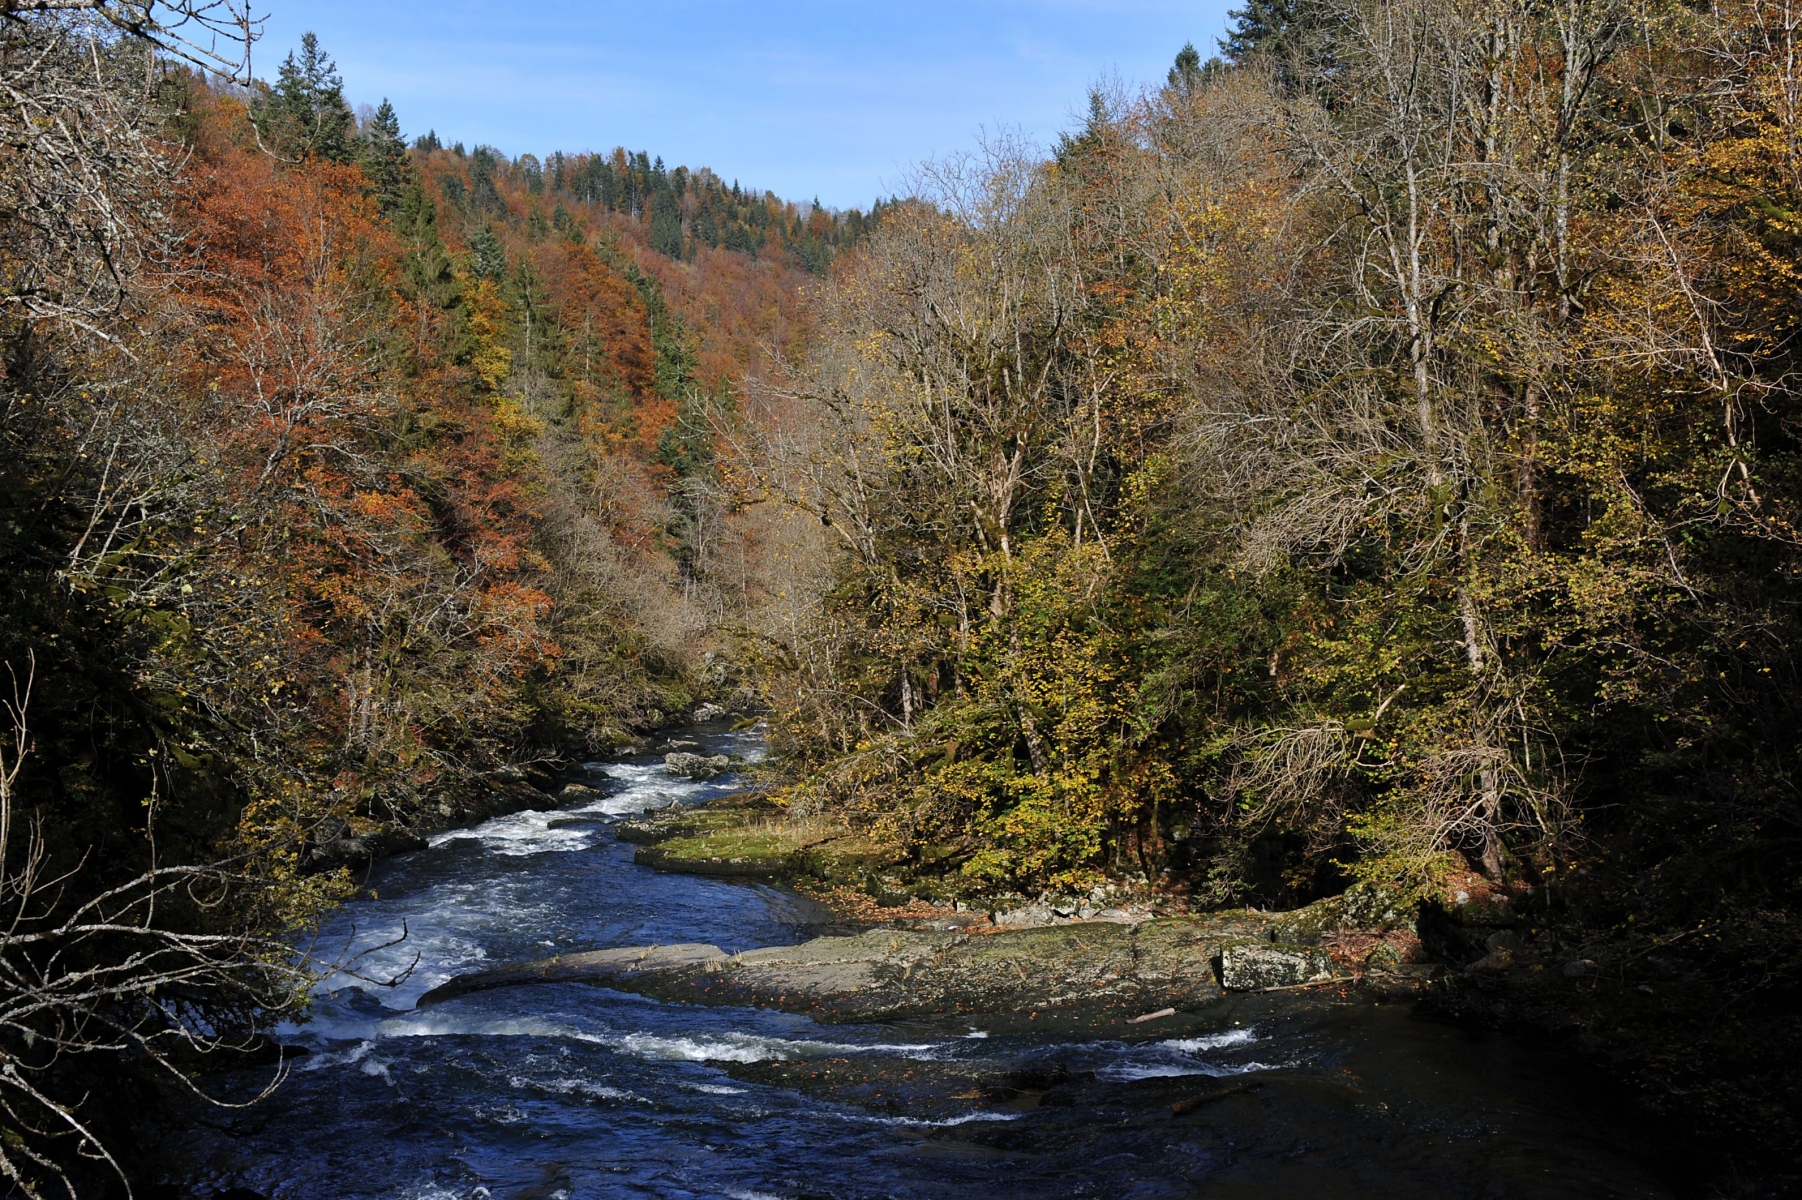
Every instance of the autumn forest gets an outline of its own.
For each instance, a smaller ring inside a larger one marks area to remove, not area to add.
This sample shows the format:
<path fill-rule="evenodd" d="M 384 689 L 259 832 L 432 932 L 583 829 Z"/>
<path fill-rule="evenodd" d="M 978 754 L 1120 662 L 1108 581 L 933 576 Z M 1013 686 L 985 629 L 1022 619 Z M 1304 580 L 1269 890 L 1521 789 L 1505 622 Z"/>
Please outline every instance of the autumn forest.
<path fill-rule="evenodd" d="M 1802 395 L 1796 389 L 1802 255 L 1802 11 L 1782 1 L 1248 0 L 1215 58 L 1184 47 L 1165 79 L 1092 93 L 1087 117 L 1047 148 L 1001 140 L 917 168 L 905 196 L 839 212 L 637 151 L 533 153 L 451 143 L 386 102 L 353 112 L 328 48 L 309 34 L 267 79 L 236 72 L 220 6 L 8 3 L 0 14 L 0 818 L 0 1170 L 20 1195 L 100 1194 L 147 1169 L 131 1115 L 304 1011 L 321 952 L 295 950 L 360 880 L 308 858 L 326 826 L 400 844 L 522 804 L 520 793 L 712 705 L 769 722 L 762 784 L 793 819 L 836 821 L 887 847 L 943 897 L 1074 895 L 1112 884 L 1196 909 L 1289 909 L 1353 888 L 1440 913 L 1474 892 L 1512 897 L 1527 941 L 1615 970 L 1617 988 L 1561 999 L 1564 973 L 1521 971 L 1447 1003 L 1470 1018 L 1558 1003 L 1580 1013 L 1582 1050 L 1668 1115 L 1728 1144 L 1795 1148 L 1801 971 Z"/>

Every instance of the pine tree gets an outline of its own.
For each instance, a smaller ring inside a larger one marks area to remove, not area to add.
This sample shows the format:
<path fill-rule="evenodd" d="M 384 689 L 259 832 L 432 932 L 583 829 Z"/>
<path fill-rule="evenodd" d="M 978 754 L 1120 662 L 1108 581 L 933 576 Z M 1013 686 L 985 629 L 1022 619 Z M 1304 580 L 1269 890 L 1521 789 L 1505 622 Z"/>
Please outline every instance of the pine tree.
<path fill-rule="evenodd" d="M 1331 64 L 1334 27 L 1338 20 L 1321 0 L 1246 0 L 1245 7 L 1229 11 L 1228 16 L 1234 23 L 1227 36 L 1218 43 L 1227 61 L 1241 65 L 1256 55 L 1274 61 L 1285 85 L 1293 84 L 1292 73 L 1298 61 L 1308 61 L 1318 68 Z"/>
<path fill-rule="evenodd" d="M 359 160 L 384 215 L 391 215 L 400 203 L 402 194 L 412 174 L 411 162 L 392 105 L 384 98 L 374 117 L 366 123 L 360 134 Z"/>
<path fill-rule="evenodd" d="M 298 61 L 292 51 L 282 63 L 275 86 L 264 85 L 252 106 L 251 117 L 265 146 L 282 156 L 294 160 L 319 159 L 342 163 L 351 161 L 355 119 L 343 97 L 341 80 L 330 57 L 321 49 L 316 33 L 304 33 Z"/>
<path fill-rule="evenodd" d="M 421 306 L 447 312 L 457 307 L 461 298 L 461 288 L 455 274 L 454 265 L 438 231 L 436 207 L 416 172 L 410 172 L 390 220 L 393 229 L 407 247 L 402 263 L 404 293 Z"/>
<path fill-rule="evenodd" d="M 507 269 L 507 258 L 504 247 L 489 225 L 484 224 L 476 229 L 468 238 L 472 259 L 471 270 L 476 277 L 499 282 L 505 277 Z"/>
<path fill-rule="evenodd" d="M 1067 132 L 1060 134 L 1058 143 L 1054 150 L 1056 161 L 1063 167 L 1075 169 L 1080 168 L 1084 161 L 1101 150 L 1106 140 L 1107 132 L 1113 121 L 1106 98 L 1099 89 L 1092 89 L 1089 95 L 1089 112 L 1082 132 L 1074 135 Z"/>
<path fill-rule="evenodd" d="M 650 244 L 652 249 L 672 259 L 681 259 L 683 255 L 683 234 L 681 210 L 678 200 L 667 184 L 653 192 L 649 206 L 650 212 Z"/>
<path fill-rule="evenodd" d="M 1186 96 L 1192 94 L 1198 85 L 1202 74 L 1202 67 L 1200 57 L 1192 42 L 1187 42 L 1177 55 L 1173 67 L 1168 74 L 1168 86 Z"/>

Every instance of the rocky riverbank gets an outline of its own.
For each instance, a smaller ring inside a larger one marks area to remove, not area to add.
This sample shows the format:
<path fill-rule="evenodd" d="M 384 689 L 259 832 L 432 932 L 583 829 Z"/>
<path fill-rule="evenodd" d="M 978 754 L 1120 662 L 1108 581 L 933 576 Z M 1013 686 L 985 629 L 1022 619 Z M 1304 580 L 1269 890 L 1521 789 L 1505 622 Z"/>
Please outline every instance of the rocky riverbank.
<path fill-rule="evenodd" d="M 775 1007 L 837 1022 L 969 1015 L 1103 1026 L 1192 1012 L 1229 994 L 1337 986 L 1384 996 L 1416 996 L 1429 986 L 1439 969 L 1425 962 L 1412 910 L 1365 888 L 1281 915 L 1247 910 L 1159 916 L 1155 905 L 1099 889 L 1085 897 L 995 897 L 921 902 L 934 885 L 906 872 L 897 851 L 841 826 L 791 818 L 765 795 L 749 792 L 619 822 L 616 836 L 636 845 L 635 862 L 668 871 L 784 881 L 810 886 L 849 916 L 874 920 L 878 926 L 860 934 L 732 954 L 705 944 L 611 948 L 513 964 L 453 978 L 420 998 L 422 1007 L 493 988 L 556 982 L 590 982 L 668 1000 Z"/>
<path fill-rule="evenodd" d="M 1357 997 L 1413 999 L 1420 1010 L 1475 1027 L 1512 1031 L 1569 1049 L 1640 1089 L 1650 1109 L 1699 1118 L 1722 1144 L 1783 1145 L 1793 1136 L 1794 1121 L 1771 1097 L 1797 1094 L 1759 1030 L 1792 1038 L 1795 1018 L 1714 1016 L 1707 981 L 1663 953 L 1622 954 L 1617 940 L 1572 928 L 1530 892 L 1498 890 L 1476 876 L 1452 881 L 1441 903 L 1399 906 L 1380 892 L 1361 888 L 1290 913 L 1189 913 L 1181 900 L 1129 887 L 1082 896 L 954 896 L 943 878 L 848 829 L 792 819 L 763 797 L 746 794 L 622 823 L 618 837 L 637 844 L 636 862 L 669 871 L 787 881 L 824 899 L 846 917 L 889 926 L 868 934 L 731 957 L 693 946 L 681 962 L 661 950 L 610 951 L 454 981 L 439 994 L 545 977 L 582 978 L 669 999 L 766 1005 L 838 1020 L 984 1014 L 985 1020 L 1139 1033 L 1132 1019 L 1163 1011 L 1153 1028 L 1218 1025 L 1224 1000 L 1258 994 L 1275 1004 Z M 1709 1044 L 1708 1061 L 1735 1063 L 1731 1078 L 1707 1074 L 1686 1047 Z"/>
<path fill-rule="evenodd" d="M 671 1001 L 780 1008 L 829 1021 L 891 1020 L 977 1014 L 1005 1022 L 1052 1021 L 1091 1029 L 1166 1018 L 1203 1008 L 1227 994 L 1338 986 L 1385 997 L 1416 996 L 1431 982 L 1436 967 L 1390 959 L 1354 961 L 1340 951 L 1344 904 L 1330 901 L 1304 923 L 1244 910 L 1178 918 L 1082 921 L 1034 928 L 996 927 L 986 915 L 968 912 L 845 936 L 730 954 L 706 944 L 614 948 L 553 957 L 458 976 L 422 996 L 423 1007 L 482 990 L 546 983 L 588 982 Z M 1395 928 L 1359 930 L 1372 945 L 1390 945 Z"/>

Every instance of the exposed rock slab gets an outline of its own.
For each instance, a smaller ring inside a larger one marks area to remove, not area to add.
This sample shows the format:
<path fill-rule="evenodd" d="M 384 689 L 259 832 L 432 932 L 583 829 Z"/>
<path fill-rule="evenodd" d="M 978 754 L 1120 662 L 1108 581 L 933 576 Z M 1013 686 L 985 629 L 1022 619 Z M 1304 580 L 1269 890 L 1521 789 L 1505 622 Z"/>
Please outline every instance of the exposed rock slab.
<path fill-rule="evenodd" d="M 700 943 L 682 943 L 665 946 L 631 947 L 598 950 L 503 966 L 491 970 L 460 975 L 421 995 L 417 1005 L 424 1007 L 473 992 L 520 985 L 563 982 L 624 982 L 642 975 L 666 974 L 711 966 L 729 957 L 719 947 Z"/>
<path fill-rule="evenodd" d="M 486 988 L 548 982 L 590 982 L 677 1001 L 772 1006 L 842 1021 L 983 1012 L 1116 1009 L 1124 1015 L 1215 1000 L 1223 993 L 1214 967 L 1222 945 L 1256 936 L 1255 925 L 1241 917 L 1154 920 L 1134 925 L 1100 922 L 972 935 L 955 931 L 887 928 L 728 955 L 711 946 L 635 947 L 570 955 L 460 976 L 422 996 L 422 1007 Z"/>

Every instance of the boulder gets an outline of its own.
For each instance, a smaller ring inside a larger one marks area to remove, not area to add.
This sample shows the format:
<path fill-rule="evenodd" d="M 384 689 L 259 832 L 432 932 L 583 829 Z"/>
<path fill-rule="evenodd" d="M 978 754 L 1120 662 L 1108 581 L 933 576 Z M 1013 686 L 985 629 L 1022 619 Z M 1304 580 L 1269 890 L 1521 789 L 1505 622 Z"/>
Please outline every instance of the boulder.
<path fill-rule="evenodd" d="M 542 792 L 549 792 L 555 790 L 555 775 L 542 763 L 532 762 L 521 764 L 508 764 L 496 770 L 491 777 L 495 781 L 504 784 L 523 784 Z"/>
<path fill-rule="evenodd" d="M 379 831 L 353 836 L 344 821 L 324 821 L 302 853 L 302 872 L 309 874 L 333 872 L 342 869 L 361 870 L 380 859 L 406 852 L 426 848 L 428 843 L 422 838 L 401 831 Z"/>
<path fill-rule="evenodd" d="M 1048 904 L 1041 900 L 1026 903 L 1010 909 L 997 909 L 991 912 L 991 920 L 995 925 L 1016 928 L 1036 928 L 1053 925 L 1057 918 Z"/>
<path fill-rule="evenodd" d="M 1341 895 L 1325 899 L 1277 917 L 1271 928 L 1271 941 L 1302 946 L 1318 946 L 1329 934 L 1352 931 L 1386 932 L 1393 929 L 1412 927 L 1416 920 L 1416 906 L 1403 900 L 1392 891 L 1366 884 L 1356 884 Z"/>
<path fill-rule="evenodd" d="M 731 716 L 730 712 L 722 706 L 712 703 L 704 703 L 695 710 L 692 720 L 696 723 L 707 723 L 721 720 Z"/>
<path fill-rule="evenodd" d="M 668 773 L 696 780 L 706 780 L 714 778 L 729 771 L 732 764 L 726 755 L 704 756 L 686 752 L 676 752 L 665 755 L 665 768 Z"/>
<path fill-rule="evenodd" d="M 577 782 L 569 782 L 557 791 L 555 798 L 561 803 L 573 803 L 590 801 L 598 798 L 602 795 L 599 790 L 591 786 Z"/>
<path fill-rule="evenodd" d="M 902 907 L 908 905 L 915 896 L 906 881 L 892 875 L 882 875 L 872 879 L 866 887 L 866 892 L 882 907 Z"/>
<path fill-rule="evenodd" d="M 1220 976 L 1222 988 L 1228 991 L 1256 991 L 1268 988 L 1296 986 L 1330 979 L 1334 975 L 1331 960 L 1323 951 L 1312 947 L 1282 945 L 1246 940 L 1223 944 L 1220 957 Z"/>

